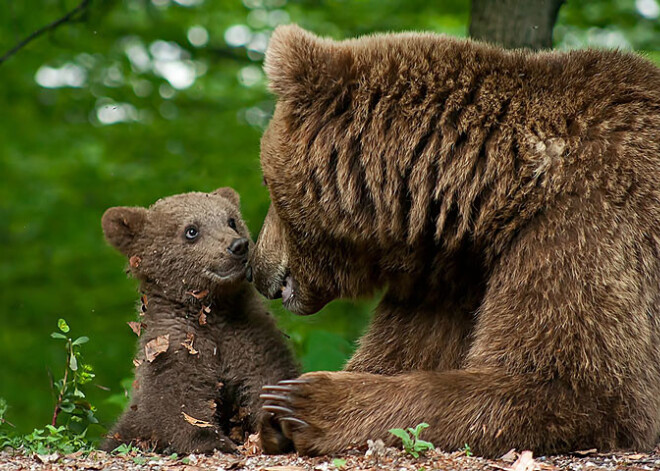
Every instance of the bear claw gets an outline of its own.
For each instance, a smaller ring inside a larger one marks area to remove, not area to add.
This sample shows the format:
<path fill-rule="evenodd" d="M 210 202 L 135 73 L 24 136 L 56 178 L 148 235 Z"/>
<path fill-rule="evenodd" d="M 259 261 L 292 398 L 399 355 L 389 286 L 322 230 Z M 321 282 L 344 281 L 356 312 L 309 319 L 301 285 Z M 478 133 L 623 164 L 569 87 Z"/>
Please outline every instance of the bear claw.
<path fill-rule="evenodd" d="M 295 412 L 291 409 L 286 407 L 270 404 L 265 404 L 262 408 L 267 411 L 275 413 L 279 412 L 288 414 L 292 414 Z"/>

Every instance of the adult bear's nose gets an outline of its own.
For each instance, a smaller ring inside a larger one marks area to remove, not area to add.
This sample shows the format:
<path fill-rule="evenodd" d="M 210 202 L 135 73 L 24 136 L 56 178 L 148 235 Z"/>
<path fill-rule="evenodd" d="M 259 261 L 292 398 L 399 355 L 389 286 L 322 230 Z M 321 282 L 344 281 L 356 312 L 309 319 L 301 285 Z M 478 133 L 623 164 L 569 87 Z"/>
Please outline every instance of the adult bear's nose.
<path fill-rule="evenodd" d="M 234 238 L 227 249 L 232 255 L 239 256 L 245 256 L 247 253 L 249 244 L 249 240 L 246 238 Z"/>

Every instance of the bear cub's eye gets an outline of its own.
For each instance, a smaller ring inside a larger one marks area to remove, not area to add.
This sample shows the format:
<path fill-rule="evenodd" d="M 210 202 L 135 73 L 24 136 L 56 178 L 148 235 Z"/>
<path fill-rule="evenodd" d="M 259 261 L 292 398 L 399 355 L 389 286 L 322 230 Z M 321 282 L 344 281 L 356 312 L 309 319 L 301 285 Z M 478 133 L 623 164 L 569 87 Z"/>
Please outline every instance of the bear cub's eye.
<path fill-rule="evenodd" d="M 190 241 L 194 241 L 199 235 L 199 231 L 197 227 L 193 225 L 186 227 L 185 231 L 185 235 L 186 239 Z"/>
<path fill-rule="evenodd" d="M 236 222 L 234 218 L 230 218 L 229 217 L 228 222 L 229 227 L 236 231 L 237 229 Z"/>

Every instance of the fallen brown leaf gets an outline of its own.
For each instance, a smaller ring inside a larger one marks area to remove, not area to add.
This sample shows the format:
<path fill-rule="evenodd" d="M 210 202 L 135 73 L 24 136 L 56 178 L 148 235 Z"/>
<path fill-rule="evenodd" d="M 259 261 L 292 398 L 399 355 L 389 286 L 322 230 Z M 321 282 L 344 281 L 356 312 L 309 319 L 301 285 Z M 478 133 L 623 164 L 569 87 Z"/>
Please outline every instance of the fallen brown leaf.
<path fill-rule="evenodd" d="M 207 324 L 207 317 L 205 311 L 204 313 L 204 309 L 200 310 L 198 321 L 199 319 L 199 324 L 202 325 L 202 326 Z"/>
<path fill-rule="evenodd" d="M 209 290 L 208 289 L 201 291 L 197 290 L 187 291 L 186 294 L 190 295 L 199 300 L 203 299 L 204 298 L 209 294 Z"/>
<path fill-rule="evenodd" d="M 131 321 L 132 322 L 127 322 L 127 324 L 131 329 L 138 337 L 141 335 L 141 331 L 144 325 L 144 323 Z"/>
<path fill-rule="evenodd" d="M 578 450 L 571 453 L 573 455 L 577 456 L 581 456 L 581 457 L 590 455 L 595 454 L 599 451 L 595 448 L 591 448 L 593 449 L 583 450 Z"/>
<path fill-rule="evenodd" d="M 514 448 L 510 450 L 500 458 L 500 460 L 512 463 L 518 458 L 518 453 L 517 453 L 515 448 Z"/>
<path fill-rule="evenodd" d="M 512 471 L 532 471 L 537 468 L 537 464 L 533 457 L 532 451 L 526 450 L 522 451 L 518 459 L 513 463 L 512 467 Z"/>
<path fill-rule="evenodd" d="M 209 423 L 209 422 L 198 419 L 195 418 L 189 415 L 184 412 L 182 412 L 182 414 L 185 420 L 192 425 L 193 425 L 200 428 L 206 428 L 213 427 L 213 424 Z"/>
<path fill-rule="evenodd" d="M 296 466 L 292 466 L 284 465 L 282 466 L 273 466 L 264 468 L 265 471 L 304 471 L 305 469 L 306 468 Z"/>
<path fill-rule="evenodd" d="M 133 361 L 133 363 L 136 368 L 140 366 L 143 362 L 144 361 L 137 358 L 134 358 Z"/>
<path fill-rule="evenodd" d="M 250 456 L 259 455 L 263 453 L 260 442 L 260 435 L 258 432 L 253 434 L 249 435 L 242 447 L 243 454 Z"/>
<path fill-rule="evenodd" d="M 233 460 L 229 462 L 225 468 L 225 469 L 229 470 L 236 469 L 242 469 L 244 468 L 246 464 L 246 460 L 244 459 L 233 459 Z"/>
<path fill-rule="evenodd" d="M 187 349 L 190 355 L 194 355 L 198 354 L 198 351 L 194 349 L 193 345 L 194 337 L 194 333 L 188 332 L 186 335 L 186 340 L 180 344 Z"/>
<path fill-rule="evenodd" d="M 165 335 L 159 336 L 152 340 L 148 342 L 145 346 L 145 357 L 148 362 L 153 362 L 157 356 L 164 352 L 168 350 L 169 346 L 169 334 Z"/>
<path fill-rule="evenodd" d="M 61 456 L 57 453 L 54 453 L 50 454 L 36 454 L 37 459 L 42 463 L 44 464 L 48 464 L 57 461 L 60 457 Z"/>
<path fill-rule="evenodd" d="M 129 258 L 129 265 L 134 268 L 138 268 L 139 267 L 141 262 L 141 258 L 139 256 L 135 255 Z"/>

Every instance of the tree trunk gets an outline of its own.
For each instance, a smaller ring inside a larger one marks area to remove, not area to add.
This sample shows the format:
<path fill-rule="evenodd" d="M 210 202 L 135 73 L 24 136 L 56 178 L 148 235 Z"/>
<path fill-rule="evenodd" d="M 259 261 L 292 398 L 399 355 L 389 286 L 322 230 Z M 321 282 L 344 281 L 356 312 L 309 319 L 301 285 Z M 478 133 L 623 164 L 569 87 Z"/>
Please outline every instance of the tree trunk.
<path fill-rule="evenodd" d="M 552 48 L 552 33 L 559 9 L 564 0 L 472 0 L 471 9 L 471 21 L 469 32 L 472 38 L 494 43 L 507 48 L 527 48 L 535 50 Z"/>

